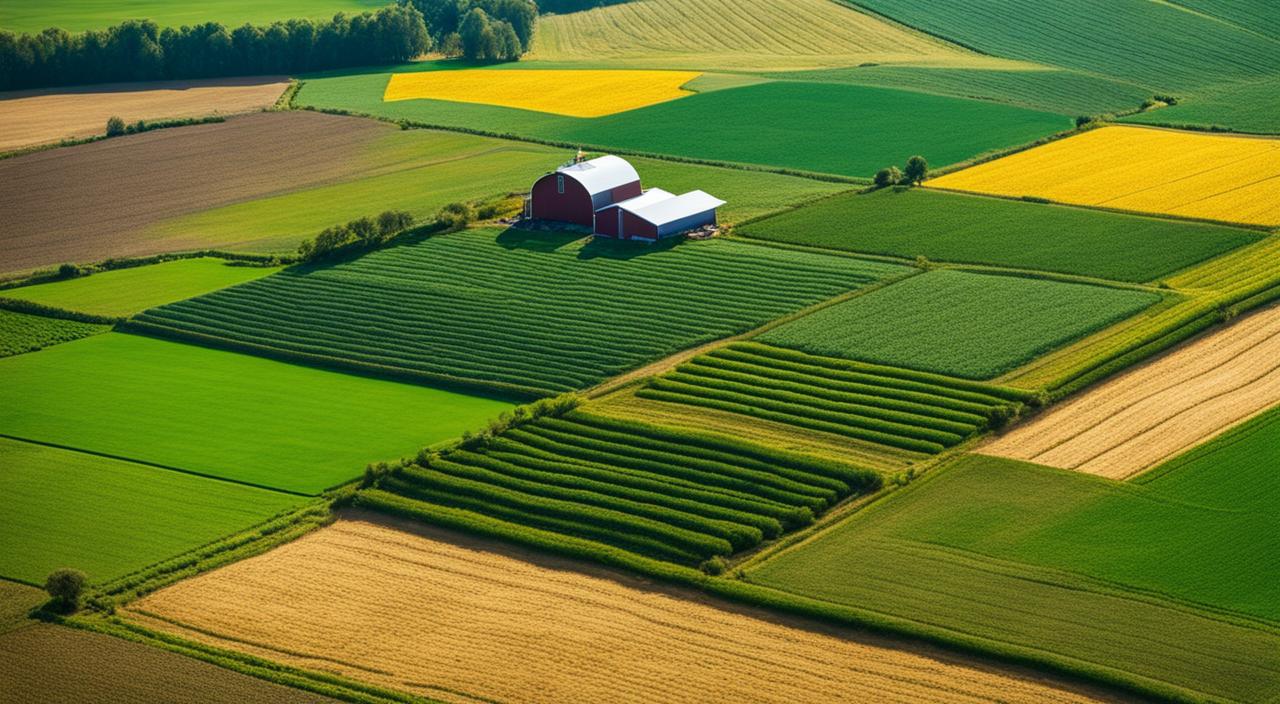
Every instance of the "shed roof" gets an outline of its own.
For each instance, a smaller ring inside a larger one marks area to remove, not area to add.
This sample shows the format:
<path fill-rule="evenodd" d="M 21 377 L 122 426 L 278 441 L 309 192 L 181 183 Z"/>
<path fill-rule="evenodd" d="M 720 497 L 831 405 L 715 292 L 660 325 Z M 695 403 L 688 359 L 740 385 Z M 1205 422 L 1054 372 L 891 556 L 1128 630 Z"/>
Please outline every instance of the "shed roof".
<path fill-rule="evenodd" d="M 637 210 L 667 199 L 674 198 L 674 194 L 657 187 L 644 191 L 641 195 L 615 203 L 610 204 L 596 210 L 596 213 L 611 207 L 618 207 L 629 212 L 636 212 Z"/>
<path fill-rule="evenodd" d="M 661 226 L 668 223 L 717 208 L 726 202 L 700 190 L 696 190 L 681 195 L 658 199 L 637 208 L 626 208 L 629 212 L 657 226 Z M 630 201 L 624 201 L 622 205 Z"/>
<path fill-rule="evenodd" d="M 630 183 L 639 181 L 639 175 L 629 162 L 617 156 L 608 155 L 559 168 L 556 172 L 569 176 L 583 185 L 590 194 L 594 195 Z"/>

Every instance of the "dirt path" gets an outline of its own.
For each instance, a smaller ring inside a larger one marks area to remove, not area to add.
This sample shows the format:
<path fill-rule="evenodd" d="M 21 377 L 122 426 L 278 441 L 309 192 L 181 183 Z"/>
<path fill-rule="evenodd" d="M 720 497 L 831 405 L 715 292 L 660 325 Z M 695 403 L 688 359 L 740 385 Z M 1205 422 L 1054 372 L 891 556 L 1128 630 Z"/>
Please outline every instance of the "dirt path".
<path fill-rule="evenodd" d="M 286 662 L 451 701 L 549 702 L 978 702 L 985 701 L 1092 702 L 1102 695 L 1026 672 L 997 670 L 974 660 L 872 636 L 805 625 L 753 610 L 727 606 L 695 593 L 479 540 L 354 512 L 337 523 L 266 554 L 179 583 L 134 603 L 131 614 L 146 625 Z"/>
<path fill-rule="evenodd" d="M 1210 438 L 1280 402 L 1280 306 L 1257 313 L 1109 381 L 994 440 L 979 449 L 981 453 L 1021 459 L 1122 480 Z"/>

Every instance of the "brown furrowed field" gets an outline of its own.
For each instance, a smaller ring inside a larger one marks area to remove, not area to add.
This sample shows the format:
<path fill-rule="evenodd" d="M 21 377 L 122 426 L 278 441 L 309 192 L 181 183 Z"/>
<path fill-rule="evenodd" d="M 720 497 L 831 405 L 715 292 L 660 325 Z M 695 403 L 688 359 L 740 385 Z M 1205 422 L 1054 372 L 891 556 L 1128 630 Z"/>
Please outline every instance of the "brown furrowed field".
<path fill-rule="evenodd" d="M 130 614 L 147 626 L 307 668 L 335 673 L 448 701 L 594 702 L 773 702 L 1088 701 L 1105 696 L 1021 671 L 1000 671 L 954 655 L 863 634 L 815 629 L 758 611 L 726 606 L 697 594 L 550 557 L 368 514 L 352 513 L 340 521 L 271 552 L 168 587 L 132 604 Z"/>
<path fill-rule="evenodd" d="M 280 76 L 264 76 L 159 82 L 112 84 L 9 92 L 0 94 L 0 152 L 67 139 L 104 134 L 107 119 L 117 115 L 129 123 L 142 119 L 149 120 L 199 117 L 214 114 L 232 114 L 272 106 L 288 85 L 287 79 Z"/>
<path fill-rule="evenodd" d="M 71 147 L 44 151 L 0 161 L 0 212 L 5 213 L 5 225 L 0 230 L 0 251 L 5 251 L 0 273 L 19 271 L 71 261 L 88 262 L 111 257 L 132 256 L 204 246 L 206 242 L 186 242 L 179 238 L 160 240 L 142 233 L 145 228 L 165 219 L 247 199 L 330 182 L 349 175 L 362 152 L 380 137 L 398 130 L 383 123 L 307 112 L 249 114 L 218 123 L 153 131 Z"/>
<path fill-rule="evenodd" d="M 0 701 L 28 704 L 123 704 L 142 701 L 151 704 L 324 704 L 336 700 L 268 682 L 153 647 L 97 633 L 38 623 L 0 636 Z"/>
<path fill-rule="evenodd" d="M 1096 474 L 1117 479 L 1126 478 L 1214 436 L 1280 401 L 1280 307 L 1272 307 L 1244 318 L 1223 329 L 1110 380 L 983 446 L 979 452 Z"/>

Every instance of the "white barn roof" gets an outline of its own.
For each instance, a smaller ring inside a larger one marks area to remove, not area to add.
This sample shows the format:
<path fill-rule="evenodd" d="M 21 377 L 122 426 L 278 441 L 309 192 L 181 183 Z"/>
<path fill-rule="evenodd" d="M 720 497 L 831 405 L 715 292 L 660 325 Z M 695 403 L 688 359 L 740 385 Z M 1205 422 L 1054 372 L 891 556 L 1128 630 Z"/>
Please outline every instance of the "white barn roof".
<path fill-rule="evenodd" d="M 629 212 L 635 213 L 637 210 L 667 199 L 674 198 L 674 194 L 657 187 L 646 190 L 642 195 L 605 206 L 597 210 L 597 212 L 616 206 Z"/>
<path fill-rule="evenodd" d="M 655 225 L 659 226 L 714 209 L 726 203 L 701 190 L 696 190 L 681 195 L 658 199 L 636 208 L 626 208 L 629 212 Z M 631 201 L 624 201 L 623 205 Z"/>
<path fill-rule="evenodd" d="M 629 162 L 617 156 L 608 155 L 559 168 L 556 173 L 565 174 L 582 184 L 592 196 L 629 183 L 639 181 L 639 175 Z"/>

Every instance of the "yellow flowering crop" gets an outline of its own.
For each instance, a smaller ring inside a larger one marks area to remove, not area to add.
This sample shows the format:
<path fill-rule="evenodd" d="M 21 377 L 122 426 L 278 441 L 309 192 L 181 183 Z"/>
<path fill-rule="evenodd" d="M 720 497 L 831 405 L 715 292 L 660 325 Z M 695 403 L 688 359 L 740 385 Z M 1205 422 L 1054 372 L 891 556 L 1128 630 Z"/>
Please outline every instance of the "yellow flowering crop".
<path fill-rule="evenodd" d="M 1132 127 L 1108 126 L 930 180 L 929 185 L 940 188 L 1009 196 L 1035 196 L 1068 203 L 1271 226 L 1280 225 L 1280 140 Z"/>
<path fill-rule="evenodd" d="M 466 70 L 393 74 L 384 93 L 384 101 L 431 99 L 493 105 L 578 117 L 596 117 L 613 114 L 679 98 L 692 94 L 680 87 L 698 76 L 700 72 L 647 70 Z"/>

